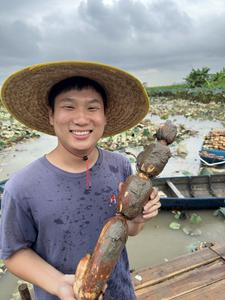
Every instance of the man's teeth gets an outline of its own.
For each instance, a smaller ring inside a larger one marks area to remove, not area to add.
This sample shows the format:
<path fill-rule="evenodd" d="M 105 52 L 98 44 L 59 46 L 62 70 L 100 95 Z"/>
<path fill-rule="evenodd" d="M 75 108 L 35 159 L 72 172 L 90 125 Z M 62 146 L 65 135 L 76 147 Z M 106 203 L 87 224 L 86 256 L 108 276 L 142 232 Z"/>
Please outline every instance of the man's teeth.
<path fill-rule="evenodd" d="M 90 131 L 72 131 L 71 129 L 71 131 L 73 134 L 81 136 L 86 135 L 90 133 Z"/>

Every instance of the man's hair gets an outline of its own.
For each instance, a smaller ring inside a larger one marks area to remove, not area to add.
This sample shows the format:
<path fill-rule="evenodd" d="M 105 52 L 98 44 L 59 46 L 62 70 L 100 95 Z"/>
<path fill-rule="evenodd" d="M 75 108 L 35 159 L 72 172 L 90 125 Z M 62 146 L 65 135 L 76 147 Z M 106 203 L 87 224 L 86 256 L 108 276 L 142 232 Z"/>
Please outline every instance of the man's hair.
<path fill-rule="evenodd" d="M 96 92 L 100 94 L 103 100 L 104 110 L 106 110 L 107 106 L 107 97 L 106 92 L 102 86 L 97 82 L 94 80 L 90 79 L 86 77 L 76 76 L 72 77 L 70 77 L 63 80 L 53 85 L 49 92 L 48 97 L 48 104 L 49 106 L 52 110 L 54 113 L 54 109 L 55 99 L 60 93 L 65 92 L 72 90 L 82 90 L 86 88 L 91 88 L 95 90 Z"/>

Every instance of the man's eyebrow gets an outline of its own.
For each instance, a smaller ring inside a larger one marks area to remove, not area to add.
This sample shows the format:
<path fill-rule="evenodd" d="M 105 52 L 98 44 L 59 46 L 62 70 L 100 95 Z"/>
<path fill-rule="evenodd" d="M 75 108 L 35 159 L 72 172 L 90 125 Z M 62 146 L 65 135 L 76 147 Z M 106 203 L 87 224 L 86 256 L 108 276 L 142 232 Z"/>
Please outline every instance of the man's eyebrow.
<path fill-rule="evenodd" d="M 69 97 L 66 97 L 61 99 L 60 98 L 60 102 L 71 102 L 75 99 Z"/>
<path fill-rule="evenodd" d="M 60 98 L 60 102 L 71 102 L 76 101 L 76 98 L 74 97 L 75 98 L 71 97 L 66 97 L 61 99 Z M 92 98 L 94 99 L 90 99 L 86 102 L 93 104 L 91 103 L 101 103 L 101 100 L 97 98 Z"/>
<path fill-rule="evenodd" d="M 101 103 L 101 100 L 96 98 L 88 100 L 88 103 L 92 103 L 90 104 L 97 103 Z"/>

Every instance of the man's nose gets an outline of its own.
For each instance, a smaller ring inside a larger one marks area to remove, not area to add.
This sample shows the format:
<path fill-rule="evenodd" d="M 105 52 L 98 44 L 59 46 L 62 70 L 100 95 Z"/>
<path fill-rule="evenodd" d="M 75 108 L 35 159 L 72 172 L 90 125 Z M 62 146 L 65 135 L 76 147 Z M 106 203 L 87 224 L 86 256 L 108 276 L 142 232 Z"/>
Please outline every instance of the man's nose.
<path fill-rule="evenodd" d="M 77 124 L 82 125 L 88 123 L 88 116 L 85 110 L 81 109 L 77 109 L 74 113 L 73 118 L 73 122 Z"/>

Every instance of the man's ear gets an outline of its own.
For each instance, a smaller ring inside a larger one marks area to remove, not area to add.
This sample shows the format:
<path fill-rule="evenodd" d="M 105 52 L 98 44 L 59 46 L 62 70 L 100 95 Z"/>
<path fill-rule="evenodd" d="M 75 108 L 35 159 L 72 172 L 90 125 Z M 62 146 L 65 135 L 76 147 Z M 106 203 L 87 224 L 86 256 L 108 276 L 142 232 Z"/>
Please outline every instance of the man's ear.
<path fill-rule="evenodd" d="M 54 118 L 54 114 L 51 108 L 48 109 L 49 121 L 50 125 L 52 125 L 53 127 L 54 121 L 53 123 Z"/>

